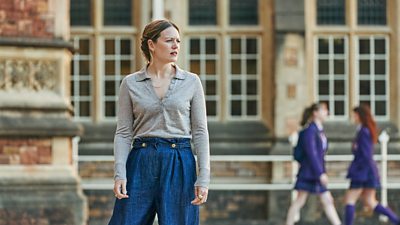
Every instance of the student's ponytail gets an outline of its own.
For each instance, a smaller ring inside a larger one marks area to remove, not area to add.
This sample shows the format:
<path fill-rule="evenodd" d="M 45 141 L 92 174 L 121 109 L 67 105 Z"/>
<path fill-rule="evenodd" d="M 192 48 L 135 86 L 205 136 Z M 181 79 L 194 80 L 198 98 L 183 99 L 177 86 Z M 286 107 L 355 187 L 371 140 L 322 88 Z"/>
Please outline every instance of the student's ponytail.
<path fill-rule="evenodd" d="M 309 121 L 312 113 L 311 108 L 307 107 L 306 107 L 303 112 L 301 121 L 300 123 L 301 127 L 304 127 Z"/>
<path fill-rule="evenodd" d="M 312 118 L 314 112 L 319 110 L 320 108 L 320 104 L 318 103 L 314 103 L 310 106 L 305 108 L 303 112 L 302 117 L 300 124 L 303 128 L 306 124 L 308 124 Z"/>

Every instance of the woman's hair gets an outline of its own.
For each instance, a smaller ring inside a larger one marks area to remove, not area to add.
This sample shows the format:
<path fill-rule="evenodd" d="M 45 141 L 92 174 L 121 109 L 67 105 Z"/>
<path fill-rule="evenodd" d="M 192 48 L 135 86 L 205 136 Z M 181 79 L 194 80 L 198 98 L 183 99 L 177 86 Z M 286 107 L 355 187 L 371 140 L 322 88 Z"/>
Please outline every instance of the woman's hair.
<path fill-rule="evenodd" d="M 357 113 L 361 122 L 361 124 L 369 129 L 373 143 L 377 143 L 378 139 L 378 132 L 376 122 L 375 122 L 371 113 L 370 108 L 368 105 L 363 104 L 359 106 L 354 108 L 353 111 L 353 112 Z"/>
<path fill-rule="evenodd" d="M 312 118 L 314 112 L 319 110 L 321 106 L 320 103 L 314 103 L 310 106 L 305 108 L 303 112 L 302 117 L 300 124 L 303 128 L 306 124 L 308 124 Z"/>
<path fill-rule="evenodd" d="M 165 20 L 156 20 L 146 25 L 143 31 L 141 39 L 141 49 L 144 56 L 148 61 L 149 62 L 152 60 L 150 50 L 148 44 L 148 40 L 152 40 L 153 42 L 157 42 L 157 40 L 160 36 L 160 33 L 166 29 L 170 27 L 174 27 L 179 33 L 179 28 L 173 23 L 171 21 Z"/>

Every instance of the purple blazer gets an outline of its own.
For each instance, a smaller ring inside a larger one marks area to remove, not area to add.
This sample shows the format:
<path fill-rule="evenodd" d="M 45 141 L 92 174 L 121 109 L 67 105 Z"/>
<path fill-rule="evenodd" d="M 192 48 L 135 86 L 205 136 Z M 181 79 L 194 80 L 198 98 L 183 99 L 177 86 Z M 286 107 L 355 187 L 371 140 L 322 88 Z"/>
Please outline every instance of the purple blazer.
<path fill-rule="evenodd" d="M 300 167 L 297 175 L 298 179 L 305 180 L 318 180 L 322 174 L 326 172 L 325 166 L 325 162 L 324 158 L 327 148 L 327 144 L 326 139 L 324 145 L 322 137 L 326 137 L 323 131 L 319 130 L 318 126 L 313 122 L 308 125 L 310 126 L 305 128 L 303 138 L 298 140 L 302 148 L 305 152 L 305 156 L 304 160 L 300 163 Z"/>
<path fill-rule="evenodd" d="M 374 146 L 370 132 L 368 128 L 363 125 L 358 132 L 354 141 L 353 142 L 352 151 L 354 158 L 348 170 L 347 178 L 349 178 L 354 181 L 366 181 L 372 177 L 370 176 L 376 177 L 374 178 L 379 178 L 378 169 L 376 164 L 373 158 L 373 154 Z"/>

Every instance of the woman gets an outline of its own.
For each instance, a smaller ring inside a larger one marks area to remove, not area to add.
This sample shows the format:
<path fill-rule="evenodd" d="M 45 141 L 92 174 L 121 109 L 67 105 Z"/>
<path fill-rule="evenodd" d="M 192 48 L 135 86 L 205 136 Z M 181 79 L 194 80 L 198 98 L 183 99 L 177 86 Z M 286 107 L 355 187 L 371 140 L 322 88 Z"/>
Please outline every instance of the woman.
<path fill-rule="evenodd" d="M 327 139 L 324 133 L 322 124 L 326 119 L 328 115 L 327 105 L 323 104 L 313 104 L 304 110 L 302 121 L 300 123 L 303 128 L 303 134 L 299 136 L 298 144 L 305 153 L 305 157 L 301 160 L 296 183 L 294 189 L 297 190 L 297 197 L 293 202 L 288 211 L 286 225 L 293 225 L 296 214 L 300 212 L 301 208 L 304 206 L 309 194 L 315 194 L 319 195 L 321 201 L 325 212 L 332 225 L 340 225 L 341 223 L 334 205 L 331 193 L 327 190 L 326 186 L 328 182 L 328 178 L 326 174 L 324 156 L 327 149 Z"/>
<path fill-rule="evenodd" d="M 160 225 L 195 225 L 199 223 L 199 206 L 207 201 L 210 172 L 209 151 L 209 141 L 206 117 L 205 100 L 201 82 L 197 75 L 182 70 L 174 64 L 177 60 L 180 48 L 179 28 L 168 20 L 158 20 L 150 23 L 144 29 L 141 41 L 141 49 L 148 63 L 143 69 L 124 78 L 121 84 L 119 96 L 118 121 L 114 141 L 115 171 L 115 181 L 114 190 L 116 201 L 110 225 L 152 225 L 156 214 Z M 196 166 L 191 147 L 191 140 L 197 153 L 199 173 L 196 178 Z"/>
<path fill-rule="evenodd" d="M 373 154 L 374 144 L 377 143 L 378 137 L 377 128 L 368 106 L 362 105 L 353 109 L 353 115 L 354 121 L 358 126 L 358 132 L 352 146 L 352 150 L 354 158 L 349 168 L 347 178 L 351 179 L 350 187 L 346 194 L 345 200 L 346 204 L 345 213 L 345 219 L 346 225 L 352 225 L 354 219 L 355 205 L 359 197 L 361 196 L 364 202 L 364 204 L 376 213 L 386 215 L 393 224 L 400 224 L 399 218 L 388 208 L 383 207 L 376 199 L 376 189 L 380 188 L 380 184 L 377 166 L 373 159 Z"/>

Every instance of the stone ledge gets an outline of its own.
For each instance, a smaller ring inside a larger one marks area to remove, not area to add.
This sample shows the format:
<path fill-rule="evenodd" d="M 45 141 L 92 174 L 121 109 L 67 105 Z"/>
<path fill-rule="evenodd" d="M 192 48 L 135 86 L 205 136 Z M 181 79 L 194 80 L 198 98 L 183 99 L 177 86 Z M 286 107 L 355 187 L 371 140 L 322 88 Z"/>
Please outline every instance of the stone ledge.
<path fill-rule="evenodd" d="M 43 165 L 37 166 L 27 166 L 15 165 L 11 166 L 7 165 L 0 165 L 0 185 L 3 188 L 8 187 L 16 189 L 15 185 L 20 185 L 29 184 L 30 186 L 35 185 L 41 185 L 46 184 L 53 185 L 60 184 L 66 185 L 79 183 L 81 182 L 76 170 L 71 166 L 67 165 L 63 166 Z"/>
<path fill-rule="evenodd" d="M 12 37 L 0 37 L 0 46 L 7 46 L 24 47 L 45 48 L 56 48 L 67 49 L 72 52 L 72 53 L 76 51 L 72 43 L 59 39 L 48 39 L 36 38 L 28 37 L 30 38 Z"/>
<path fill-rule="evenodd" d="M 38 118 L 33 116 L 15 117 L 10 117 L 0 116 L 0 137 L 45 137 L 66 136 L 68 137 L 79 136 L 82 134 L 83 130 L 82 126 L 65 117 L 57 118 L 46 118 L 45 116 Z"/>
<path fill-rule="evenodd" d="M 272 140 L 272 135 L 268 127 L 261 122 L 257 121 L 247 121 L 243 122 L 237 121 L 239 122 L 228 122 L 224 123 L 220 122 L 208 122 L 210 140 L 211 142 L 228 141 L 239 141 L 248 142 Z M 102 142 L 107 141 L 113 141 L 114 134 L 116 127 L 116 122 L 111 122 L 109 123 L 102 123 L 98 124 L 88 123 L 82 123 L 85 129 L 84 135 L 82 137 L 82 142 L 94 142 L 98 141 Z"/>

